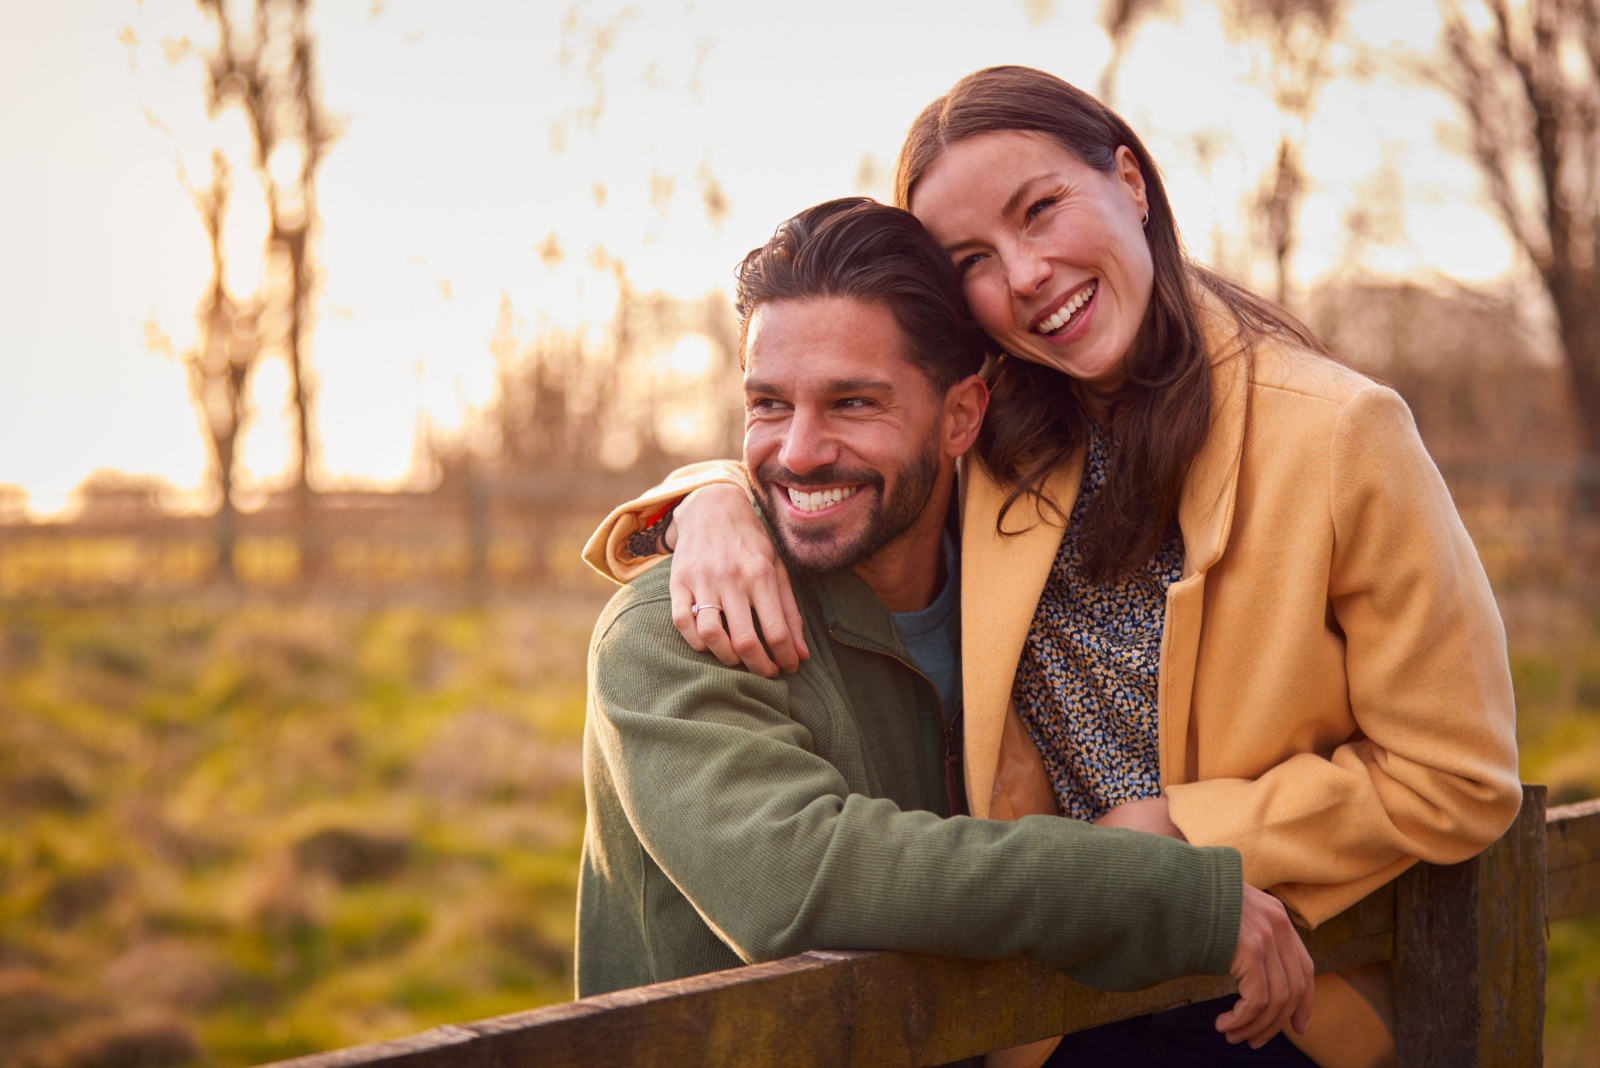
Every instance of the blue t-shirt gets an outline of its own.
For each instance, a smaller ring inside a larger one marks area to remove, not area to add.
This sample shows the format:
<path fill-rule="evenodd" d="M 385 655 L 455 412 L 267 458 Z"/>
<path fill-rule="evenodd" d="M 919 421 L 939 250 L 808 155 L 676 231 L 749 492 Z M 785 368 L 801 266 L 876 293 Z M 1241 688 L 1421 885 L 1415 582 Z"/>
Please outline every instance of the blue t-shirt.
<path fill-rule="evenodd" d="M 947 723 L 958 708 L 957 695 L 959 656 L 951 640 L 949 622 L 959 603 L 959 566 L 953 540 L 947 531 L 943 540 L 943 553 L 947 577 L 943 587 L 928 607 L 917 611 L 890 613 L 914 664 L 935 684 L 942 699 Z"/>

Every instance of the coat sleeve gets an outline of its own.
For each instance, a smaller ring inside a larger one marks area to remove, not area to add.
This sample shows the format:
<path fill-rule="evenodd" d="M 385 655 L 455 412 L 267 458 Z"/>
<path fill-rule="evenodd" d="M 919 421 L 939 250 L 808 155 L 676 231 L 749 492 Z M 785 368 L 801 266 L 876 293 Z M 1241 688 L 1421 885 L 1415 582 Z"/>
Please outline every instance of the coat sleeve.
<path fill-rule="evenodd" d="M 664 556 L 635 557 L 624 547 L 628 538 L 646 525 L 644 521 L 655 510 L 707 485 L 727 482 L 744 488 L 746 481 L 743 464 L 726 460 L 712 460 L 690 464 L 675 470 L 660 484 L 646 491 L 640 496 L 615 508 L 590 537 L 583 550 L 583 559 L 600 574 L 620 584 L 629 582 Z"/>
<path fill-rule="evenodd" d="M 786 711 L 791 687 L 805 686 L 807 668 L 788 681 L 768 680 L 697 654 L 676 638 L 665 602 L 630 607 L 597 637 L 591 653 L 590 741 L 642 847 L 715 932 L 747 962 L 775 959 L 812 949 L 880 949 L 986 958 L 1024 955 L 1103 988 L 1136 988 L 1187 974 L 1227 972 L 1237 934 L 1241 888 L 1237 853 L 1050 817 L 1029 817 L 1010 823 L 901 810 L 891 801 L 851 792 L 839 770 L 814 750 L 810 733 Z"/>
<path fill-rule="evenodd" d="M 1309 922 L 1320 922 L 1397 874 L 1416 859 L 1448 865 L 1466 859 L 1496 840 L 1515 817 L 1520 802 L 1512 688 L 1502 623 L 1482 564 L 1401 398 L 1376 385 L 1352 396 L 1334 424 L 1329 463 L 1333 542 L 1327 603 L 1345 643 L 1345 674 L 1356 733 L 1330 752 L 1297 754 L 1253 780 L 1216 779 L 1169 788 L 1173 820 L 1196 842 L 1235 844 L 1243 853 L 1247 881 L 1274 889 Z"/>

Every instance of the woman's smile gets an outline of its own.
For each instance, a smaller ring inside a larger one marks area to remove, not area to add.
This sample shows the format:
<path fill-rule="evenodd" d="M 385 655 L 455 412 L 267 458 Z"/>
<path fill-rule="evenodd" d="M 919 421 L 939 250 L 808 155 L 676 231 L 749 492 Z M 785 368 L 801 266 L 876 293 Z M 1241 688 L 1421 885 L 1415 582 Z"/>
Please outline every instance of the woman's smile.
<path fill-rule="evenodd" d="M 1054 311 L 1043 317 L 1033 328 L 1035 332 L 1056 340 L 1063 340 L 1077 335 L 1090 315 L 1089 306 L 1097 290 L 1098 282 L 1091 280 L 1059 303 Z M 1067 329 L 1070 323 L 1073 329 Z"/>
<path fill-rule="evenodd" d="M 1153 264 L 1141 221 L 1147 206 L 1143 176 L 1129 149 L 1118 149 L 1109 172 L 1095 169 L 1045 135 L 1009 130 L 979 134 L 950 145 L 917 183 L 910 208 L 948 252 L 962 274 L 965 292 L 976 320 L 1004 350 L 1020 358 L 1054 368 L 1086 384 L 1109 390 L 1119 385 L 1147 313 L 1153 284 Z"/>

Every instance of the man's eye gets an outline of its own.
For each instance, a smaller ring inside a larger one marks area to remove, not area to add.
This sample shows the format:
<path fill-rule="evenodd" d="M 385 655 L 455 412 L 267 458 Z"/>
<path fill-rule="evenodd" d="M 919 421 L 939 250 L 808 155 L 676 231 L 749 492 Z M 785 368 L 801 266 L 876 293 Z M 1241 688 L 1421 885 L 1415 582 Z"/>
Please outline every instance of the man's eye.
<path fill-rule="evenodd" d="M 874 406 L 874 402 L 868 398 L 860 397 L 843 398 L 839 403 L 839 407 L 857 410 L 869 408 Z"/>
<path fill-rule="evenodd" d="M 774 398 L 754 398 L 747 401 L 747 409 L 753 412 L 770 412 L 780 410 L 786 407 L 783 402 Z"/>

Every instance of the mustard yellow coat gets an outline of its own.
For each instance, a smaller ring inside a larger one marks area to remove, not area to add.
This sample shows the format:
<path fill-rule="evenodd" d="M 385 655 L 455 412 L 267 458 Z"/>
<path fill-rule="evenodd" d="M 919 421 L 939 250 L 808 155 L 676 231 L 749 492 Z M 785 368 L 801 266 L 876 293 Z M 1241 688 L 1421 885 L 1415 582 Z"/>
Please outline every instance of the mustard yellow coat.
<path fill-rule="evenodd" d="M 1404 404 L 1394 392 L 1326 358 L 1268 339 L 1244 352 L 1231 316 L 1203 299 L 1215 394 L 1212 427 L 1184 485 L 1179 517 L 1186 553 L 1183 577 L 1169 588 L 1158 685 L 1160 779 L 1173 821 L 1195 845 L 1232 845 L 1242 854 L 1245 880 L 1278 895 L 1304 925 L 1315 927 L 1418 861 L 1454 864 L 1496 840 L 1519 807 L 1512 692 L 1503 627 L 1482 565 Z M 1005 491 L 978 462 L 966 464 L 962 489 L 962 650 L 967 788 L 973 816 L 1003 819 L 1057 810 L 1043 764 L 1010 699 L 1015 667 L 1078 489 L 1082 458 L 1057 470 L 1046 486 L 1061 515 L 1023 500 L 996 529 Z M 1325 1068 L 1393 1063 L 1386 967 L 1319 977 L 1311 1032 L 1292 1039 Z M 619 554 L 620 544 L 652 505 L 710 481 L 743 480 L 736 467 L 697 465 L 614 513 L 585 550 L 590 563 L 620 579 L 641 567 Z M 991 1056 L 991 1064 L 1037 1065 L 1051 1048 L 1049 1042 Z"/>

